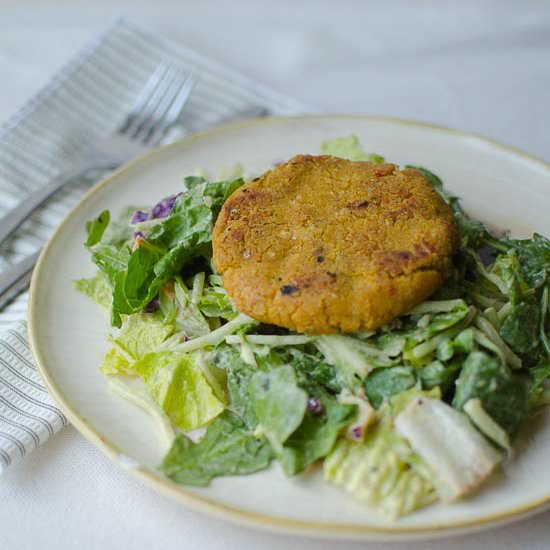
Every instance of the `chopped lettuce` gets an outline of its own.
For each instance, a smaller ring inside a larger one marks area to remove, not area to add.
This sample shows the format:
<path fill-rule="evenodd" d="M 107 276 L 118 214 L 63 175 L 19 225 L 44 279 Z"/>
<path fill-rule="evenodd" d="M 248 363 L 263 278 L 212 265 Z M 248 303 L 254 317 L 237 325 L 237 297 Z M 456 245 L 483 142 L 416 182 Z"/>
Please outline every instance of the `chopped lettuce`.
<path fill-rule="evenodd" d="M 131 383 L 136 381 L 125 380 L 121 377 L 109 379 L 109 389 L 121 397 L 136 405 L 146 412 L 149 413 L 157 425 L 166 442 L 171 445 L 175 437 L 175 433 L 170 421 L 164 411 L 155 402 L 149 394 L 141 381 L 137 384 Z"/>
<path fill-rule="evenodd" d="M 198 303 L 198 307 L 204 316 L 209 317 L 220 317 L 228 320 L 237 315 L 237 311 L 231 299 L 225 290 L 220 287 L 210 287 L 201 297 Z"/>
<path fill-rule="evenodd" d="M 166 323 L 156 315 L 148 314 L 138 314 L 127 317 L 122 328 L 112 340 L 117 347 L 134 359 L 137 359 L 148 353 L 155 351 L 160 347 L 163 342 L 173 334 L 174 328 L 173 324 Z"/>
<path fill-rule="evenodd" d="M 529 396 L 529 382 L 528 378 L 520 374 L 513 373 L 510 369 L 485 353 L 477 351 L 471 353 L 464 363 L 459 377 L 456 383 L 456 390 L 453 401 L 453 406 L 460 410 L 472 399 L 480 399 L 483 408 L 499 426 L 511 436 L 515 435 L 522 419 L 527 415 Z"/>
<path fill-rule="evenodd" d="M 365 392 L 370 402 L 375 408 L 379 408 L 384 402 L 394 395 L 402 392 L 412 387 L 416 384 L 415 368 L 395 366 L 387 368 L 376 369 L 366 377 L 364 382 Z"/>
<path fill-rule="evenodd" d="M 186 336 L 190 338 L 206 335 L 210 332 L 210 326 L 193 299 L 193 292 L 188 289 L 180 277 L 176 277 L 172 289 L 169 285 L 160 291 L 169 293 L 173 292 L 175 309 L 174 321 L 180 331 L 185 332 Z"/>
<path fill-rule="evenodd" d="M 383 514 L 391 518 L 399 517 L 434 502 L 437 498 L 429 470 L 418 455 L 413 451 L 407 443 L 393 428 L 393 415 L 416 396 L 422 394 L 416 390 L 410 390 L 402 394 L 403 398 L 394 404 L 387 403 L 379 413 L 379 421 L 366 432 L 364 442 L 356 442 L 348 440 L 340 440 L 324 461 L 324 471 L 325 479 L 349 492 L 356 498 L 374 507 Z"/>
<path fill-rule="evenodd" d="M 501 456 L 470 423 L 467 417 L 440 400 L 420 396 L 413 399 L 410 403 L 395 419 L 395 428 L 400 435 L 408 441 L 414 450 L 426 463 L 434 475 L 433 479 L 441 499 L 447 501 L 454 500 L 476 490 L 489 476 L 501 460 Z"/>
<path fill-rule="evenodd" d="M 218 368 L 226 372 L 227 380 L 227 388 L 229 395 L 231 409 L 240 417 L 247 427 L 253 430 L 257 427 L 258 422 L 253 403 L 249 396 L 249 388 L 250 382 L 256 371 L 250 365 L 243 361 L 239 352 L 235 347 L 224 345 L 220 345 L 211 352 L 210 361 Z"/>
<path fill-rule="evenodd" d="M 384 158 L 378 155 L 365 153 L 357 136 L 353 134 L 344 138 L 338 138 L 326 141 L 322 144 L 321 149 L 322 154 L 337 157 L 354 161 L 367 161 L 376 164 L 384 164 Z"/>
<path fill-rule="evenodd" d="M 75 280 L 74 283 L 75 288 L 86 295 L 99 305 L 110 310 L 112 297 L 112 290 L 106 277 L 101 271 L 98 271 L 94 277 Z"/>
<path fill-rule="evenodd" d="M 261 432 L 266 435 L 276 453 L 281 453 L 284 443 L 302 422 L 307 409 L 307 393 L 297 385 L 297 381 L 294 369 L 289 364 L 276 368 L 268 373 L 258 371 L 250 381 L 249 396 L 252 401 Z"/>
<path fill-rule="evenodd" d="M 108 376 L 125 375 L 136 375 L 136 373 L 133 369 L 133 358 L 129 358 L 127 354 L 122 353 L 119 349 L 113 346 L 105 355 L 103 361 L 100 366 L 99 369 L 103 374 Z"/>
<path fill-rule="evenodd" d="M 108 212 L 104 212 L 95 220 L 89 223 L 87 245 L 92 253 L 92 259 L 107 276 L 113 288 L 113 304 L 112 321 L 115 326 L 121 326 L 121 314 L 131 314 L 141 311 L 155 298 L 163 284 L 178 275 L 187 263 L 200 257 L 211 258 L 211 236 L 213 224 L 224 201 L 236 188 L 243 184 L 242 178 L 232 181 L 208 182 L 202 177 L 189 177 L 185 179 L 186 192 L 177 197 L 167 216 L 153 226 L 147 234 L 137 236 L 131 248 L 125 243 L 121 245 L 108 244 L 101 241 L 109 222 Z"/>
<path fill-rule="evenodd" d="M 109 377 L 111 389 L 149 412 L 170 440 L 179 432 L 160 470 L 179 483 L 205 485 L 216 476 L 249 473 L 266 468 L 275 457 L 287 475 L 297 475 L 323 457 L 326 478 L 393 518 L 437 500 L 459 498 L 480 486 L 502 458 L 490 442 L 507 451 L 528 410 L 550 402 L 550 345 L 548 313 L 550 305 L 550 241 L 539 234 L 525 240 L 493 237 L 483 224 L 468 217 L 437 175 L 422 167 L 410 167 L 420 172 L 449 205 L 457 222 L 460 244 L 448 279 L 432 297 L 375 331 L 350 334 L 306 335 L 257 322 L 237 310 L 212 262 L 212 229 L 223 203 L 242 183 L 242 168 L 226 172 L 222 182 L 195 176 L 185 178 L 183 191 L 165 198 L 152 207 L 128 208 L 113 220 L 107 210 L 87 224 L 87 247 L 99 271 L 93 278 L 76 280 L 74 286 L 109 311 L 116 330 L 100 370 Z M 355 135 L 323 143 L 322 154 L 379 164 L 385 159 L 365 153 Z M 196 444 L 180 432 L 205 427 L 206 435 Z"/>
<path fill-rule="evenodd" d="M 153 399 L 164 411 L 175 426 L 184 430 L 192 430 L 203 426 L 212 420 L 224 410 L 224 405 L 216 396 L 212 388 L 207 381 L 199 365 L 188 355 L 169 351 L 146 354 L 134 364 L 134 369 L 144 380 L 148 390 Z"/>
<path fill-rule="evenodd" d="M 302 471 L 317 460 L 326 456 L 332 449 L 341 431 L 355 420 L 357 405 L 341 403 L 323 391 L 317 390 L 316 395 L 309 394 L 308 405 L 302 421 L 298 428 L 288 437 L 278 457 L 287 475 L 294 475 Z"/>
<path fill-rule="evenodd" d="M 438 386 L 443 392 L 446 392 L 452 388 L 462 366 L 462 360 L 450 362 L 446 364 L 439 360 L 435 360 L 418 370 L 418 374 L 422 387 L 428 390 Z"/>
<path fill-rule="evenodd" d="M 168 477 L 176 482 L 190 485 L 201 486 L 207 485 L 213 478 L 224 475 L 239 475 L 252 473 L 267 468 L 272 458 L 272 451 L 265 437 L 258 437 L 251 432 L 240 418 L 226 410 L 209 426 L 204 437 L 198 443 L 194 443 L 183 434 L 178 435 L 170 450 L 164 459 L 159 469 Z"/>

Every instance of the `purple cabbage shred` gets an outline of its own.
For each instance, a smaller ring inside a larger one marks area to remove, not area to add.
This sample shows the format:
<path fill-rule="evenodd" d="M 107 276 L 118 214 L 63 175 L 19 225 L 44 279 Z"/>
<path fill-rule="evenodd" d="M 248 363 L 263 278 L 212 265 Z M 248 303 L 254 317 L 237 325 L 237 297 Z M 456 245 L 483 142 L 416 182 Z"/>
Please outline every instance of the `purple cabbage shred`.
<path fill-rule="evenodd" d="M 158 203 L 152 208 L 151 213 L 151 219 L 165 218 L 171 213 L 178 198 L 182 193 L 180 193 L 168 197 L 164 199 Z"/>
<path fill-rule="evenodd" d="M 307 410 L 313 414 L 314 415 L 318 415 L 322 413 L 324 409 L 324 408 L 323 404 L 319 398 L 315 397 L 310 397 L 307 402 Z"/>
<path fill-rule="evenodd" d="M 133 224 L 140 223 L 148 220 L 149 218 L 149 213 L 141 210 L 137 210 L 133 215 L 130 223 Z"/>

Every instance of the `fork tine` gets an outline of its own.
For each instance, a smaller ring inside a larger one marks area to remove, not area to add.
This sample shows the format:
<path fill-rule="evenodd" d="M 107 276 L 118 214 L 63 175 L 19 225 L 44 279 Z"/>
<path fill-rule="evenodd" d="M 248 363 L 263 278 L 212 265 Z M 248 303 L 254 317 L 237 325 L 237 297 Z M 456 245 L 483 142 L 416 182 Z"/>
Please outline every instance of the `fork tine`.
<path fill-rule="evenodd" d="M 165 131 L 176 123 L 196 83 L 196 79 L 194 74 L 190 73 L 184 82 L 175 98 L 166 115 L 164 118 L 164 125 L 163 130 Z"/>
<path fill-rule="evenodd" d="M 167 129 L 171 127 L 176 121 L 180 115 L 194 86 L 195 80 L 192 74 L 183 74 L 174 68 L 174 78 L 169 89 L 168 88 L 161 102 L 160 101 L 149 120 L 144 123 L 141 129 L 142 135 L 142 140 L 145 144 L 158 142 Z"/>
<path fill-rule="evenodd" d="M 134 124 L 137 118 L 150 102 L 155 91 L 164 78 L 166 73 L 169 69 L 169 65 L 164 62 L 158 65 L 142 89 L 124 121 L 121 125 L 118 130 L 119 133 L 127 133 Z"/>
<path fill-rule="evenodd" d="M 159 81 L 153 90 L 147 102 L 140 113 L 134 118 L 132 126 L 128 129 L 131 139 L 135 140 L 140 139 L 143 128 L 149 124 L 151 120 L 155 117 L 155 113 L 158 108 L 163 102 L 166 95 L 169 94 L 176 78 L 169 64 L 163 76 Z"/>
<path fill-rule="evenodd" d="M 141 134 L 140 139 L 141 139 L 146 135 L 149 128 L 160 116 L 165 108 L 165 104 L 171 102 L 181 84 L 179 76 L 171 65 L 165 76 L 163 84 L 158 90 L 155 103 L 151 102 L 150 107 L 147 111 L 141 118 L 140 123 L 135 133 L 134 138 Z"/>

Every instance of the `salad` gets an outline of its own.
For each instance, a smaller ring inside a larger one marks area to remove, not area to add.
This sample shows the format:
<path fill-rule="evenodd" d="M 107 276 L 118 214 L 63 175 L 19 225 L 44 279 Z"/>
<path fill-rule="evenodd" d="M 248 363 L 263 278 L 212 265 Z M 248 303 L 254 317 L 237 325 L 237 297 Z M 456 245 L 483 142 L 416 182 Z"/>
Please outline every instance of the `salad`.
<path fill-rule="evenodd" d="M 87 224 L 87 246 L 97 270 L 95 277 L 77 280 L 74 285 L 106 310 L 114 330 L 109 338 L 111 346 L 99 367 L 113 391 L 148 411 L 172 446 L 158 469 L 177 484 L 206 485 L 219 476 L 250 474 L 267 468 L 275 460 L 289 477 L 322 464 L 325 480 L 393 519 L 439 500 L 449 502 L 475 492 L 503 461 L 509 459 L 515 437 L 526 418 L 550 399 L 546 383 L 550 375 L 549 305 L 550 293 L 550 241 L 538 234 L 524 241 L 492 235 L 481 222 L 469 218 L 436 174 L 416 166 L 451 207 L 459 228 L 460 244 L 451 276 L 434 295 L 375 332 L 310 336 L 259 323 L 236 309 L 212 263 L 211 229 L 224 202 L 246 180 L 240 173 L 213 182 L 202 176 L 185 177 L 181 191 L 151 207 L 129 207 L 112 220 L 108 210 Z M 383 157 L 364 153 L 355 135 L 323 143 L 321 153 L 348 159 L 382 163 Z"/>

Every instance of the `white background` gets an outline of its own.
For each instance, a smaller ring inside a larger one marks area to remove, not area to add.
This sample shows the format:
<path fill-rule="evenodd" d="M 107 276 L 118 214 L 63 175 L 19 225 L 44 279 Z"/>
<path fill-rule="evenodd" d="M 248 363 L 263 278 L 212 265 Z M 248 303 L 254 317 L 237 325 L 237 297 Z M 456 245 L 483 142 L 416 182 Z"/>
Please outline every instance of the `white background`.
<path fill-rule="evenodd" d="M 124 15 L 169 38 L 180 41 L 276 89 L 326 111 L 367 113 L 423 120 L 481 134 L 525 150 L 550 161 L 550 3 L 542 1 L 390 1 L 386 2 L 267 0 L 195 1 L 139 0 L 119 2 L 107 1 L 0 0 L 0 121 L 10 117 L 85 41 L 117 15 Z M 72 428 L 68 428 L 0 478 L 0 548 L 21 550 L 38 548 L 119 549 L 123 548 L 248 549 L 379 548 L 382 544 L 332 543 L 272 535 L 232 526 L 188 511 L 142 486 L 111 463 Z M 514 525 L 456 539 L 405 545 L 411 549 L 483 549 L 549 548 L 546 538 L 548 513 Z M 396 543 L 383 548 L 404 548 Z"/>

